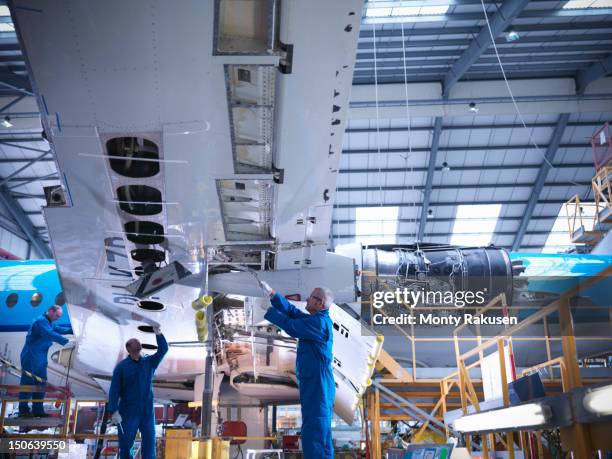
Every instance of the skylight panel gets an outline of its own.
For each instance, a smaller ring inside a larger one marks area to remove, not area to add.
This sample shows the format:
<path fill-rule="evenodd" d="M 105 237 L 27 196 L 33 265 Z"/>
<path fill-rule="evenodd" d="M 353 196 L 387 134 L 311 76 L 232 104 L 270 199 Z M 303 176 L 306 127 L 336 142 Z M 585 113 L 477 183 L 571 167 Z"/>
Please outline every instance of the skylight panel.
<path fill-rule="evenodd" d="M 392 244 L 396 242 L 397 236 L 397 223 L 399 212 L 399 207 L 362 207 L 356 209 L 356 226 L 355 231 L 356 241 L 368 244 Z"/>
<path fill-rule="evenodd" d="M 562 9 L 576 9 L 599 8 L 608 8 L 612 7 L 612 0 L 569 0 L 563 5 Z"/>
<path fill-rule="evenodd" d="M 418 2 L 401 2 L 403 1 L 393 2 L 387 1 L 383 2 L 379 5 L 374 1 L 367 2 L 366 13 L 366 17 L 373 18 L 382 18 L 387 17 L 391 18 L 406 17 L 429 16 L 436 16 L 446 14 L 449 8 L 449 4 L 431 5 L 420 6 Z M 393 6 L 395 2 L 398 6 Z"/>
<path fill-rule="evenodd" d="M 454 245 L 473 246 L 479 246 L 488 245 L 491 241 L 501 210 L 502 204 L 476 204 L 472 205 L 458 205 L 457 211 L 451 237 L 450 244 Z"/>
<path fill-rule="evenodd" d="M 391 16 L 392 10 L 392 8 L 387 8 L 371 7 L 366 9 L 366 17 L 386 17 Z"/>
<path fill-rule="evenodd" d="M 10 16 L 10 12 L 8 6 L 4 5 L 1 5 L 0 8 L 0 17 L 3 17 Z"/>
<path fill-rule="evenodd" d="M 0 23 L 0 32 L 14 32 L 15 30 L 13 23 L 7 22 L 3 23 Z"/>

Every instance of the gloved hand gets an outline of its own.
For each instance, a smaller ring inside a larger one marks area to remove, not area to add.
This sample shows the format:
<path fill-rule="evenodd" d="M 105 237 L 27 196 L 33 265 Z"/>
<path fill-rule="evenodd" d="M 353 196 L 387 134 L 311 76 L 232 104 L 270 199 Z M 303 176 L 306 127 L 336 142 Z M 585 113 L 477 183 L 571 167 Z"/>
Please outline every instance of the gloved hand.
<path fill-rule="evenodd" d="M 152 328 L 153 328 L 153 332 L 157 335 L 160 335 L 162 333 L 161 330 L 161 326 L 157 325 L 153 325 Z"/>
<path fill-rule="evenodd" d="M 265 295 L 271 296 L 275 293 L 274 291 L 267 282 L 263 281 L 259 281 L 259 285 L 262 290 L 267 294 Z"/>
<path fill-rule="evenodd" d="M 122 418 L 119 412 L 120 411 L 115 411 L 111 416 L 111 420 L 113 424 L 119 425 L 122 421 Z"/>
<path fill-rule="evenodd" d="M 63 346 L 66 347 L 75 347 L 77 343 L 77 340 L 74 338 L 68 338 L 68 342 Z"/>

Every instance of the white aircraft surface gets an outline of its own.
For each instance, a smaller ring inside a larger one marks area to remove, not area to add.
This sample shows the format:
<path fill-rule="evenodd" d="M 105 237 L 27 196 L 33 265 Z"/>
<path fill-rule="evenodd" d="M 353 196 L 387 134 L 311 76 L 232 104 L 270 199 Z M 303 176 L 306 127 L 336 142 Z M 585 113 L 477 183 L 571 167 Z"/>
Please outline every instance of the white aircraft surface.
<path fill-rule="evenodd" d="M 333 290 L 338 304 L 356 301 L 354 259 L 326 252 L 363 0 L 151 1 L 57 1 L 45 3 L 15 0 L 10 7 L 39 105 L 44 131 L 53 149 L 61 181 L 60 197 L 43 211 L 76 342 L 71 366 L 73 376 L 88 379 L 105 392 L 116 363 L 125 356 L 124 343 L 133 336 L 152 348 L 151 324 L 159 323 L 172 347 L 156 374 L 156 397 L 172 401 L 202 398 L 196 387 L 205 372 L 205 354 L 212 353 L 217 390 L 223 374 L 237 393 L 265 403 L 298 402 L 295 372 L 295 342 L 260 320 L 251 305 L 264 300 L 256 279 L 267 280 L 275 289 L 298 300 L 306 298 L 314 286 L 325 285 Z M 341 307 L 333 305 L 331 315 L 334 322 L 334 371 L 338 388 L 335 411 L 351 423 L 358 400 L 368 384 L 381 343 L 375 335 L 362 336 L 360 323 Z M 207 349 L 200 341 L 192 302 L 209 292 L 216 300 L 206 309 Z"/>

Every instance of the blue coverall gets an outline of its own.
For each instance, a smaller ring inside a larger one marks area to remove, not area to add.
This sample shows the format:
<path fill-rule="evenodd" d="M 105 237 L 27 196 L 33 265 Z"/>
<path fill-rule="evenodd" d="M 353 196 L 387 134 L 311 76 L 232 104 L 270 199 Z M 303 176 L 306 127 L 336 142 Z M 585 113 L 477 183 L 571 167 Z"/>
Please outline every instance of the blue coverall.
<path fill-rule="evenodd" d="M 109 394 L 108 412 L 113 413 L 118 410 L 122 420 L 118 428 L 120 459 L 132 459 L 134 441 L 138 430 L 140 430 L 141 438 L 141 459 L 155 459 L 155 419 L 153 405 L 153 390 L 152 383 L 154 373 L 168 350 L 168 344 L 163 335 L 159 334 L 156 338 L 158 348 L 154 355 L 143 356 L 137 361 L 133 360 L 129 355 L 116 366 L 113 373 Z"/>
<path fill-rule="evenodd" d="M 25 343 L 20 356 L 21 364 L 22 369 L 27 371 L 41 378 L 46 381 L 48 361 L 47 359 L 48 351 L 54 341 L 64 346 L 68 341 L 62 334 L 72 334 L 72 327 L 64 325 L 54 325 L 44 313 L 32 323 L 26 337 Z M 44 399 L 44 392 L 27 392 L 19 394 L 19 398 L 23 400 L 28 399 Z M 44 385 L 44 384 L 23 373 L 21 374 L 20 385 Z M 32 411 L 35 416 L 44 415 L 43 402 L 34 402 L 32 405 Z M 27 401 L 23 401 L 19 403 L 19 415 L 23 416 L 31 412 Z"/>
<path fill-rule="evenodd" d="M 335 384 L 332 368 L 332 346 L 333 340 L 332 323 L 327 309 L 312 315 L 302 312 L 277 292 L 271 299 L 272 307 L 265 313 L 265 319 L 281 328 L 291 336 L 298 339 L 296 367 L 300 398 L 302 418 L 301 440 L 305 459 L 333 459 L 333 450 L 331 425 L 335 395 Z"/>

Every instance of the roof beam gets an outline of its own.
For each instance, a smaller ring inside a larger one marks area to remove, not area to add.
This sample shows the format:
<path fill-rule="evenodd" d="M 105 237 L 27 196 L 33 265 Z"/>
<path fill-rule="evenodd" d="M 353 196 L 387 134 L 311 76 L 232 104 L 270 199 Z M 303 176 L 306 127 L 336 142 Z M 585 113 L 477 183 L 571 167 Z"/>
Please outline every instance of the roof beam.
<path fill-rule="evenodd" d="M 579 71 L 576 76 L 576 90 L 578 94 L 583 94 L 587 87 L 592 82 L 612 73 L 612 54 L 609 54 L 606 58 L 599 61 L 587 68 Z"/>
<path fill-rule="evenodd" d="M 517 24 L 513 25 L 513 29 L 518 32 L 564 31 L 573 30 L 611 29 L 609 22 L 580 22 L 572 23 L 564 22 L 551 23 L 529 24 Z M 469 27 L 447 27 L 441 28 L 437 27 L 429 28 L 413 28 L 409 30 L 409 36 L 425 36 L 432 35 L 436 36 L 445 35 L 475 35 L 480 31 L 480 27 L 476 26 Z M 377 29 L 376 34 L 377 38 L 403 37 L 400 29 L 387 29 L 381 30 Z M 371 29 L 360 29 L 359 38 L 372 38 L 373 34 Z M 552 35 L 549 37 L 562 38 L 562 36 L 556 36 Z"/>
<path fill-rule="evenodd" d="M 443 83 L 443 96 L 447 96 L 454 85 L 481 56 L 492 43 L 492 35 L 493 39 L 501 33 L 511 24 L 512 20 L 518 16 L 529 2 L 529 0 L 512 0 L 503 2 L 497 12 L 489 21 L 491 32 L 489 31 L 489 27 L 483 27 L 476 37 L 472 41 L 469 47 L 455 63 L 449 71 Z"/>
<path fill-rule="evenodd" d="M 451 171 L 459 172 L 470 171 L 497 170 L 524 170 L 539 169 L 541 165 L 533 164 L 524 164 L 512 165 L 504 164 L 502 165 L 463 166 L 452 166 Z M 339 174 L 380 173 L 402 173 L 411 172 L 416 173 L 425 172 L 429 169 L 426 167 L 415 167 L 407 169 L 403 167 L 401 168 L 386 168 L 382 169 L 374 168 L 357 168 L 353 169 L 349 168 L 339 170 Z M 581 168 L 593 170 L 595 165 L 590 161 L 589 163 L 575 163 L 553 164 L 555 169 L 576 169 Z M 436 171 L 441 171 L 443 167 L 436 167 Z"/>
<path fill-rule="evenodd" d="M 576 69 L 555 70 L 545 70 L 523 69 L 517 67 L 516 69 L 510 69 L 505 72 L 509 80 L 526 79 L 558 78 L 558 77 L 575 79 Z M 441 72 L 429 73 L 414 73 L 405 77 L 399 74 L 392 74 L 378 77 L 378 84 L 405 84 L 406 79 L 409 84 L 416 83 L 439 83 L 446 76 L 443 72 L 444 68 L 435 68 Z M 472 82 L 492 82 L 499 81 L 499 72 L 479 72 L 471 71 L 466 74 Z M 372 75 L 364 74 L 354 76 L 352 83 L 354 87 L 373 84 L 374 80 Z M 591 110 L 592 111 L 602 111 L 601 109 Z"/>
<path fill-rule="evenodd" d="M 397 186 L 370 187 L 366 186 L 362 187 L 358 186 L 342 187 L 337 188 L 337 192 L 360 192 L 393 191 L 408 191 L 412 190 L 428 192 L 436 190 L 483 189 L 496 188 L 494 189 L 509 188 L 518 188 L 533 187 L 533 183 L 518 182 L 520 183 L 490 183 L 442 185 L 434 185 L 429 187 L 420 185 L 418 186 L 407 185 Z M 562 187 L 567 188 L 574 187 L 591 186 L 591 182 L 548 182 L 543 185 L 546 187 Z"/>
<path fill-rule="evenodd" d="M 549 70 L 553 62 L 560 69 L 583 67 L 592 62 L 596 62 L 606 58 L 606 53 L 581 53 L 549 55 L 513 56 L 505 55 L 503 59 L 505 67 L 520 67 L 521 64 L 530 70 L 535 69 Z M 433 68 L 447 68 L 451 66 L 455 58 L 453 54 L 446 53 L 448 57 L 415 59 L 411 58 L 404 60 L 400 58 L 376 63 L 376 67 L 387 73 L 393 73 L 397 70 L 410 69 L 412 73 L 418 73 L 424 65 Z M 499 68 L 497 58 L 493 56 L 486 55 L 479 58 L 474 64 L 474 69 L 479 71 Z M 374 70 L 374 62 L 367 60 L 356 61 L 355 67 L 361 75 Z M 607 49 L 611 49 L 609 44 Z"/>
<path fill-rule="evenodd" d="M 56 172 L 51 175 L 41 176 L 26 176 L 14 177 L 9 180 L 9 182 L 34 181 L 37 180 L 46 180 L 55 178 L 59 178 L 59 177 Z"/>
<path fill-rule="evenodd" d="M 0 142 L 3 143 L 9 142 L 16 143 L 22 142 L 26 143 L 35 142 L 41 142 L 46 140 L 41 137 L 42 136 L 30 137 L 21 137 L 23 138 L 15 137 L 1 137 L 0 135 Z"/>
<path fill-rule="evenodd" d="M 39 161 L 52 152 L 51 150 L 47 150 L 37 157 L 32 159 L 23 166 L 4 178 L 0 179 L 0 187 L 6 183 L 23 171 Z"/>
<path fill-rule="evenodd" d="M 584 55 L 579 53 L 592 53 L 610 51 L 610 44 L 598 44 L 596 45 L 576 45 L 571 47 L 565 46 L 549 46 L 545 47 L 539 46 L 504 48 L 499 49 L 500 55 L 529 54 L 536 54 L 539 56 L 554 53 L 562 53 L 564 58 L 576 55 L 585 59 Z M 406 57 L 406 62 L 411 62 L 412 59 L 422 58 L 443 57 L 450 57 L 455 58 L 458 53 L 457 49 L 434 50 L 412 51 Z M 400 62 L 404 57 L 404 53 L 400 50 L 397 51 L 377 52 L 376 55 L 377 60 L 384 59 L 395 59 Z M 362 52 L 357 54 L 356 58 L 357 62 L 374 60 L 374 52 Z M 483 53 L 483 57 L 494 57 L 495 55 L 493 50 L 488 49 Z M 560 56 L 556 56 L 558 60 Z M 587 54 L 586 57 L 591 57 Z"/>
<path fill-rule="evenodd" d="M 366 237 L 388 236 L 403 237 L 408 237 L 406 238 L 414 237 L 414 233 L 398 233 L 390 235 L 388 234 L 369 234 L 366 236 L 362 235 L 358 235 L 354 233 L 341 233 L 343 234 L 334 233 L 332 238 L 343 238 Z M 462 233 L 452 233 L 446 232 L 438 232 L 428 233 L 428 236 L 432 237 L 439 236 L 451 236 L 452 234 L 463 235 L 469 235 L 482 234 L 478 232 Z M 491 233 L 494 236 L 511 236 L 515 235 L 515 232 L 511 231 L 500 231 Z M 551 233 L 551 231 L 537 230 L 539 231 L 530 231 L 526 233 L 529 235 L 547 235 Z"/>
<path fill-rule="evenodd" d="M 442 39 L 434 39 L 428 40 L 417 40 L 405 39 L 402 43 L 402 40 L 394 40 L 377 42 L 377 50 L 411 48 L 452 47 L 469 47 L 470 41 L 464 38 Z M 535 44 L 548 43 L 553 43 L 557 45 L 561 43 L 591 42 L 608 41 L 612 40 L 612 34 L 604 32 L 591 34 L 553 35 L 525 36 L 520 39 L 521 45 L 529 43 Z M 364 50 L 373 49 L 373 45 L 372 40 L 358 43 L 358 50 Z M 494 40 L 496 44 L 504 47 L 508 45 L 507 41 L 503 38 Z"/>
<path fill-rule="evenodd" d="M 26 97 L 26 95 L 25 94 L 21 94 L 11 101 L 1 107 L 0 108 L 0 113 L 2 113 L 18 103 Z"/>
<path fill-rule="evenodd" d="M 530 62 L 527 58 L 524 62 L 509 62 L 503 65 L 506 71 L 506 75 L 513 75 L 513 73 L 527 72 L 531 74 L 535 72 L 556 71 L 566 71 L 570 70 L 576 72 L 586 68 L 589 62 L 570 60 L 565 60 L 565 62 L 557 63 Z M 432 75 L 436 75 L 443 72 L 450 67 L 451 62 L 443 63 L 439 60 L 431 59 L 431 68 L 424 69 L 419 65 L 406 65 L 406 69 L 407 77 L 418 76 L 424 76 L 428 73 Z M 499 79 L 499 66 L 494 63 L 482 65 L 478 62 L 463 76 L 468 75 L 471 77 L 475 72 L 481 75 L 491 74 Z M 403 68 L 401 64 L 389 63 L 394 65 L 392 68 L 382 68 L 378 72 L 382 78 L 389 77 L 397 77 L 398 73 L 403 74 Z M 354 78 L 364 78 L 373 75 L 373 67 L 369 68 L 357 68 L 355 72 Z M 421 64 L 426 66 L 426 59 Z"/>
<path fill-rule="evenodd" d="M 33 95 L 32 88 L 28 77 L 26 76 L 20 75 L 13 72 L 7 68 L 0 67 L 0 85 L 19 91 L 28 95 Z"/>
<path fill-rule="evenodd" d="M 494 129 L 523 129 L 523 124 L 514 124 L 502 123 L 500 124 L 463 125 L 443 125 L 443 130 L 476 130 L 483 129 L 488 131 Z M 397 132 L 407 132 L 407 126 L 395 126 L 393 127 L 381 127 L 380 129 L 372 128 L 349 128 L 345 129 L 345 133 L 350 134 L 354 133 Z M 567 127 L 589 127 L 598 128 L 602 126 L 602 121 L 593 121 L 591 122 L 569 122 Z M 554 128 L 557 124 L 552 122 L 550 123 L 526 123 L 526 128 Z M 429 131 L 433 130 L 433 126 L 411 126 L 409 131 L 414 132 Z"/>
<path fill-rule="evenodd" d="M 41 239 L 29 218 L 25 214 L 23 210 L 17 201 L 6 187 L 2 185 L 0 188 L 0 201 L 8 211 L 31 243 L 40 257 L 45 258 L 53 258 L 52 254 L 47 244 Z"/>
<path fill-rule="evenodd" d="M 25 180 L 21 179 L 17 179 L 19 183 L 13 184 L 9 187 L 10 190 L 29 184 L 33 182 L 41 181 L 58 180 L 59 178 L 56 172 L 54 172 L 43 176 L 31 177 Z M 9 180 L 12 181 L 17 181 L 14 177 Z"/>
<path fill-rule="evenodd" d="M 45 199 L 45 195 L 43 194 L 36 194 L 17 192 L 11 192 L 14 199 Z"/>
<path fill-rule="evenodd" d="M 433 130 L 431 147 L 428 161 L 428 167 L 424 192 L 423 197 L 423 204 L 421 210 L 417 240 L 421 241 L 423 239 L 427 214 L 429 209 L 430 196 L 437 159 L 437 157 L 442 129 L 443 117 L 436 117 Z"/>
<path fill-rule="evenodd" d="M 415 203 L 397 202 L 395 203 L 382 203 L 336 204 L 334 205 L 334 209 L 343 208 L 352 209 L 368 207 L 398 207 L 403 208 L 422 207 L 422 203 Z M 480 204 L 484 205 L 489 204 L 516 205 L 527 205 L 529 201 L 517 200 L 474 200 L 462 202 L 461 204 Z M 458 203 L 455 201 L 441 201 L 437 202 L 430 202 L 428 207 L 456 207 Z M 567 199 L 549 199 L 547 200 L 539 200 L 537 204 L 544 204 L 559 205 L 567 202 Z"/>
<path fill-rule="evenodd" d="M 458 151 L 495 151 L 518 150 L 533 150 L 537 148 L 534 145 L 529 144 L 525 145 L 511 145 L 473 146 L 439 146 L 439 151 L 451 152 Z M 350 155 L 361 154 L 390 154 L 425 153 L 429 152 L 429 148 L 422 147 L 420 148 L 413 148 L 409 150 L 408 148 L 398 148 L 377 150 L 375 149 L 355 149 L 343 150 L 342 154 Z M 568 149 L 576 148 L 581 149 L 590 148 L 590 144 L 585 139 L 585 143 L 581 143 L 561 144 L 556 146 L 557 148 Z"/>
<path fill-rule="evenodd" d="M 421 22 L 440 22 L 449 23 L 457 21 L 481 21 L 483 18 L 481 11 L 474 13 L 457 13 L 437 15 L 403 16 L 396 16 L 366 17 L 362 19 L 362 24 L 389 24 L 406 22 L 407 18 L 414 23 Z M 581 9 L 547 9 L 529 10 L 523 11 L 520 15 L 521 19 L 528 18 L 574 18 L 594 16 L 607 16 L 612 15 L 612 8 L 585 8 Z M 502 6 L 507 2 L 501 2 Z"/>
<path fill-rule="evenodd" d="M 445 100 L 441 96 L 441 82 L 427 82 L 408 85 L 411 116 L 418 117 L 464 117 L 469 114 L 467 107 L 469 102 L 475 102 L 480 109 L 479 116 L 516 115 L 516 108 L 507 93 L 506 83 L 498 79 L 484 82 L 462 81 L 456 84 L 452 91 L 451 97 Z M 511 81 L 511 86 L 517 103 L 523 114 L 554 114 L 555 118 L 562 113 L 580 113 L 607 112 L 612 111 L 612 92 L 608 89 L 609 85 L 598 85 L 586 94 L 577 96 L 575 85 L 575 70 L 569 78 L 544 78 Z M 379 85 L 379 117 L 405 119 L 406 89 L 404 83 Z M 375 85 L 354 85 L 351 91 L 349 114 L 350 119 L 375 119 L 375 106 L 374 101 Z"/>
<path fill-rule="evenodd" d="M 0 145 L 17 148 L 19 149 L 36 152 L 43 153 L 47 152 L 49 150 L 22 145 L 16 145 L 9 142 L 0 140 Z"/>
<path fill-rule="evenodd" d="M 0 43 L 0 51 L 21 51 L 21 49 L 20 44 L 16 41 L 14 42 L 4 42 Z"/>
<path fill-rule="evenodd" d="M 0 158 L 0 164 L 13 164 L 22 163 L 27 162 L 25 163 L 31 162 L 31 161 L 36 158 L 29 157 L 25 157 L 27 158 L 19 157 L 21 158 Z M 54 158 L 48 157 L 39 160 L 38 162 L 51 162 L 55 161 Z"/>
<path fill-rule="evenodd" d="M 447 223 L 456 221 L 456 217 L 448 218 L 438 218 L 434 217 L 432 218 L 428 218 L 428 223 Z M 350 219 L 333 219 L 332 225 L 349 224 L 354 224 L 362 220 Z M 556 220 L 559 216 L 557 214 L 549 216 L 542 216 L 532 217 L 532 220 L 547 221 Z M 495 220 L 502 221 L 519 221 L 523 218 L 520 216 L 514 216 L 512 217 L 499 217 Z M 417 219 L 415 218 L 405 218 L 403 219 L 398 219 L 397 222 L 400 223 L 416 223 Z"/>
<path fill-rule="evenodd" d="M 520 225 L 516 235 L 512 246 L 512 250 L 516 251 L 520 246 L 523 238 L 525 234 L 536 204 L 537 204 L 552 163 L 558 150 L 559 146 L 570 116 L 568 113 L 564 113 L 559 116 L 557 124 L 554 130 L 541 165 L 529 199 Z"/>
<path fill-rule="evenodd" d="M 0 214 L 0 228 L 1 228 L 7 231 L 24 240 L 27 240 L 27 237 L 16 223 L 15 221 L 11 219 L 7 216 Z"/>

